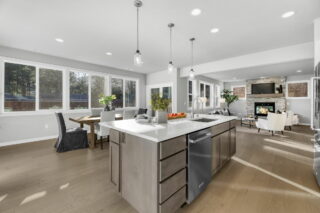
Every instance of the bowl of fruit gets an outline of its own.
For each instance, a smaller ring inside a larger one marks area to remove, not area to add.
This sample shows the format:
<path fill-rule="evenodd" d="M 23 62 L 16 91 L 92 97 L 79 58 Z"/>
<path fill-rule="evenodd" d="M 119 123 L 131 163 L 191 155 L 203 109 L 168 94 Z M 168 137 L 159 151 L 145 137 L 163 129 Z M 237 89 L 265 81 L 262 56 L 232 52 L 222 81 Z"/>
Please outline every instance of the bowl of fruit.
<path fill-rule="evenodd" d="M 186 118 L 187 114 L 183 112 L 179 112 L 181 113 L 168 113 L 168 120 L 177 119 L 182 118 Z"/>

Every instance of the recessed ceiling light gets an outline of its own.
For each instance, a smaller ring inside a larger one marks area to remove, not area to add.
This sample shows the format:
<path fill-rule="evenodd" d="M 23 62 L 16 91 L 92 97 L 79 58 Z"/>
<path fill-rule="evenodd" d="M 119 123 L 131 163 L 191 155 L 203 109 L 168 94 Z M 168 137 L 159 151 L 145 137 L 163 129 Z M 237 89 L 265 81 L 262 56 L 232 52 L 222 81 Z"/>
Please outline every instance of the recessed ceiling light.
<path fill-rule="evenodd" d="M 191 11 L 191 15 L 196 16 L 200 15 L 202 11 L 198 8 L 196 8 Z"/>
<path fill-rule="evenodd" d="M 113 55 L 112 54 L 111 52 L 106 52 L 105 54 L 109 56 Z"/>
<path fill-rule="evenodd" d="M 216 33 L 219 32 L 219 29 L 217 28 L 213 28 L 209 31 L 212 33 Z"/>
<path fill-rule="evenodd" d="M 294 14 L 295 16 L 295 12 L 293 11 L 287 11 L 289 12 L 284 12 L 286 13 L 282 14 L 282 18 L 288 18 L 293 16 Z"/>
<path fill-rule="evenodd" d="M 56 41 L 60 43 L 63 43 L 65 41 L 63 39 L 59 38 L 55 38 Z"/>
<path fill-rule="evenodd" d="M 298 70 L 295 72 L 301 73 L 302 71 L 303 70 Z"/>
<path fill-rule="evenodd" d="M 265 76 L 261 76 L 260 78 L 267 78 Z"/>

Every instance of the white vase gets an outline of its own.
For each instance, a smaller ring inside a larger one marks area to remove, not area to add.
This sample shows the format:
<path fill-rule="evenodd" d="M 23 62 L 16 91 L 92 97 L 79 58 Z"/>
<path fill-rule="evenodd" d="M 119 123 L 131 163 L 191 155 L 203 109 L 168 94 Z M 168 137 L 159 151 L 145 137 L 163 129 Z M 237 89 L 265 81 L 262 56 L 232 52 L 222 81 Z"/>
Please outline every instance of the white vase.
<path fill-rule="evenodd" d="M 156 117 L 157 123 L 167 123 L 167 112 L 165 111 L 161 111 L 157 110 L 156 113 Z"/>

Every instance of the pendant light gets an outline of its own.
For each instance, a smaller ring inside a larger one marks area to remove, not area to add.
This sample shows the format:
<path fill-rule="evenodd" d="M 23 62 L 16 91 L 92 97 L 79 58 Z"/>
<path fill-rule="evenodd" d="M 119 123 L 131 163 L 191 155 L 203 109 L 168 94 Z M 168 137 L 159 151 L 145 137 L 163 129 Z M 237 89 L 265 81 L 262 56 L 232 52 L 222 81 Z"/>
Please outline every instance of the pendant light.
<path fill-rule="evenodd" d="M 173 72 L 174 68 L 173 62 L 172 51 L 172 29 L 174 26 L 174 24 L 173 23 L 169 23 L 168 25 L 170 32 L 170 57 L 168 67 L 168 72 L 171 73 Z"/>
<path fill-rule="evenodd" d="M 194 58 L 193 53 L 194 55 L 193 50 L 193 43 L 195 40 L 195 38 L 191 38 L 190 40 L 191 44 L 191 68 L 189 74 L 189 78 L 192 79 L 194 78 L 195 74 L 195 72 L 193 68 L 194 64 Z"/>
<path fill-rule="evenodd" d="M 143 65 L 142 56 L 139 49 L 139 8 L 142 7 L 142 3 L 143 4 L 141 0 L 135 0 L 134 3 L 134 5 L 137 9 L 137 49 L 134 55 L 134 65 L 139 66 Z"/>

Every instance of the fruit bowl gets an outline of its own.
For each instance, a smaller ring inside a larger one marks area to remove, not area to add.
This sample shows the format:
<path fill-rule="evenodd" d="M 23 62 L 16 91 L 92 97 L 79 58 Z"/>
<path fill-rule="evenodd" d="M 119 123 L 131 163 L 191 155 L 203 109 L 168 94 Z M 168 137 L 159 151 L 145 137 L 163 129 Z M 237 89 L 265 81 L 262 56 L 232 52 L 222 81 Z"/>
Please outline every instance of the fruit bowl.
<path fill-rule="evenodd" d="M 168 120 L 177 119 L 182 118 L 186 118 L 187 114 L 183 112 L 179 112 L 181 113 L 168 113 Z"/>

